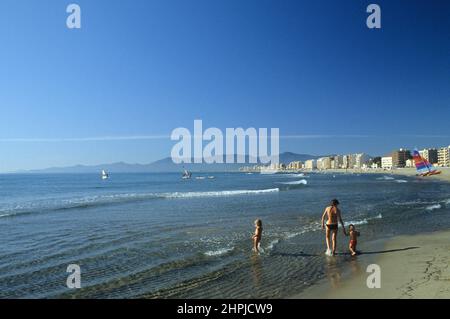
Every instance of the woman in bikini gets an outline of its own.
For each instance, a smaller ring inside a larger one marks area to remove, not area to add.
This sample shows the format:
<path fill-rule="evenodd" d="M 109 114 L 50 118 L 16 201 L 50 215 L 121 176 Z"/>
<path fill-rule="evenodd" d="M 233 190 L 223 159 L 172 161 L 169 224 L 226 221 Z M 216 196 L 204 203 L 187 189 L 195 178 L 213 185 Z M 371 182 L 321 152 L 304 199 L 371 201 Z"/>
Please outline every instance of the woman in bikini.
<path fill-rule="evenodd" d="M 334 256 L 336 251 L 336 240 L 338 228 L 338 222 L 340 222 L 343 228 L 344 235 L 346 235 L 344 224 L 341 217 L 341 213 L 338 207 L 339 202 L 336 198 L 331 201 L 331 205 L 326 208 L 322 216 L 322 220 L 321 224 L 323 230 L 325 227 L 325 217 L 327 217 L 326 230 L 326 238 L 327 250 L 326 254 L 330 256 Z M 332 248 L 330 251 L 330 236 L 331 234 Z"/>

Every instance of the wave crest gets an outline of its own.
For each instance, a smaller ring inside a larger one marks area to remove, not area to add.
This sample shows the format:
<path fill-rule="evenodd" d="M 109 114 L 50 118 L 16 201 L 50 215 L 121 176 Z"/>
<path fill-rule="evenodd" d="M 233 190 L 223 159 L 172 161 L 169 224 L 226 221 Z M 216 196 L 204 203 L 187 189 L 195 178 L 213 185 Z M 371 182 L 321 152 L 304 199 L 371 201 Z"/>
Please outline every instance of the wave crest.
<path fill-rule="evenodd" d="M 442 205 L 440 204 L 432 204 L 434 205 L 430 205 L 425 208 L 427 211 L 431 211 L 442 208 Z"/>
<path fill-rule="evenodd" d="M 346 227 L 350 225 L 350 224 L 357 225 L 362 225 L 367 224 L 372 220 L 383 219 L 382 214 L 378 214 L 377 216 L 369 218 L 366 218 L 361 220 L 349 221 L 344 223 L 344 224 Z"/>
<path fill-rule="evenodd" d="M 307 180 L 303 179 L 302 180 L 287 182 L 280 182 L 280 184 L 287 185 L 307 185 Z"/>
<path fill-rule="evenodd" d="M 46 201 L 39 203 L 26 203 L 0 209 L 0 218 L 16 216 L 40 212 L 88 208 L 107 205 L 139 201 L 162 199 L 180 199 L 212 197 L 222 197 L 244 195 L 255 195 L 269 193 L 275 193 L 279 191 L 279 188 L 270 188 L 272 189 L 252 190 L 240 190 L 218 191 L 196 192 L 151 193 L 130 193 L 90 196 L 70 199 L 55 199 Z"/>

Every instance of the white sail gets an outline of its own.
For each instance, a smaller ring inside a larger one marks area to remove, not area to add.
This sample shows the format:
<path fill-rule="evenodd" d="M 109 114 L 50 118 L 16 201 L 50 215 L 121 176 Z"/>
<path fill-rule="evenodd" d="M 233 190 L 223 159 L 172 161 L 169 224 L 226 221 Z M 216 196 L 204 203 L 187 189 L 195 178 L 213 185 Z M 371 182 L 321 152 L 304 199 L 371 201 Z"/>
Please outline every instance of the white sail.
<path fill-rule="evenodd" d="M 184 172 L 182 176 L 182 179 L 190 179 L 192 175 L 192 173 L 188 171 L 185 169 L 184 168 Z"/>

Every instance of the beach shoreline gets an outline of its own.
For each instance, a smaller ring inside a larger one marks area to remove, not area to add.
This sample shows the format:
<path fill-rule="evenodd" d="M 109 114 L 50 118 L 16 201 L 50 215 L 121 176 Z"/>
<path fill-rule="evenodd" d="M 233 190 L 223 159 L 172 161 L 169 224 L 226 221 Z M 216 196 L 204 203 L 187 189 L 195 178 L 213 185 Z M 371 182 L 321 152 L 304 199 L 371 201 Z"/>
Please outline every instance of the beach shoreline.
<path fill-rule="evenodd" d="M 448 265 L 450 261 L 449 248 L 450 230 L 429 233 L 422 233 L 415 235 L 403 235 L 390 238 L 384 241 L 382 250 L 370 251 L 371 259 L 367 254 L 368 247 L 374 247 L 373 243 L 362 248 L 363 254 L 357 256 L 350 266 L 354 268 L 357 264 L 357 271 L 351 271 L 341 278 L 337 284 L 328 278 L 296 295 L 290 297 L 294 299 L 309 299 L 314 298 L 337 299 L 367 299 L 429 298 L 450 298 L 450 269 Z M 412 177 L 416 176 L 416 170 L 412 168 L 401 168 L 392 170 L 365 170 L 351 169 L 347 170 L 339 169 L 325 171 L 326 174 L 366 174 L 389 175 Z M 381 288 L 368 289 L 366 282 L 367 278 L 370 274 L 365 271 L 372 262 L 380 266 L 382 278 Z M 442 174 L 425 177 L 416 177 L 450 182 L 450 168 L 439 168 Z"/>
<path fill-rule="evenodd" d="M 361 169 L 329 169 L 322 171 L 318 171 L 327 174 L 370 174 L 387 175 L 391 175 L 411 177 L 415 177 L 417 173 L 416 168 L 397 168 L 392 170 L 374 169 L 365 170 Z M 417 178 L 424 178 L 432 180 L 438 180 L 450 182 L 450 167 L 440 167 L 436 169 L 442 172 L 441 174 L 423 177 L 417 175 Z"/>
<path fill-rule="evenodd" d="M 324 298 L 329 299 L 397 299 L 401 298 L 408 299 L 420 298 L 431 299 L 443 299 L 450 298 L 450 257 L 448 253 L 450 246 L 448 239 L 450 235 L 450 230 L 407 236 L 397 236 L 386 241 L 383 250 L 372 252 L 375 256 L 374 263 L 380 266 L 381 281 L 381 287 L 369 289 L 366 283 L 370 273 L 366 271 L 367 267 L 372 261 L 364 253 L 355 258 L 354 264 L 358 264 L 358 270 L 336 285 L 326 281 L 299 294 L 291 297 L 295 299 Z"/>

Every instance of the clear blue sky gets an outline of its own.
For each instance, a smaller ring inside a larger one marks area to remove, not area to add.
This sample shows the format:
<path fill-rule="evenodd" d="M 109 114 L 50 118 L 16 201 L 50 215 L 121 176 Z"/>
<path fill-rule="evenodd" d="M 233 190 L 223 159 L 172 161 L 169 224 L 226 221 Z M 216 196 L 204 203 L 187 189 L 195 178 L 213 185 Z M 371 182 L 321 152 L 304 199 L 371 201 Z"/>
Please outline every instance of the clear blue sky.
<path fill-rule="evenodd" d="M 316 154 L 363 151 L 375 155 L 382 155 L 397 147 L 445 146 L 450 143 L 450 1 L 418 1 L 357 1 L 193 0 L 125 1 L 3 0 L 0 4 L 0 171 L 121 161 L 145 163 L 168 156 L 174 143 L 167 138 L 133 139 L 133 136 L 168 136 L 174 128 L 182 126 L 192 129 L 194 119 L 202 119 L 205 127 L 279 127 L 281 135 L 301 135 L 305 137 L 281 140 L 280 150 Z M 66 29 L 66 5 L 77 2 L 82 8 L 82 30 Z M 371 3 L 379 3 L 382 11 L 382 30 L 369 30 L 366 26 L 366 6 Z M 98 137 L 115 137 L 103 141 Z"/>

